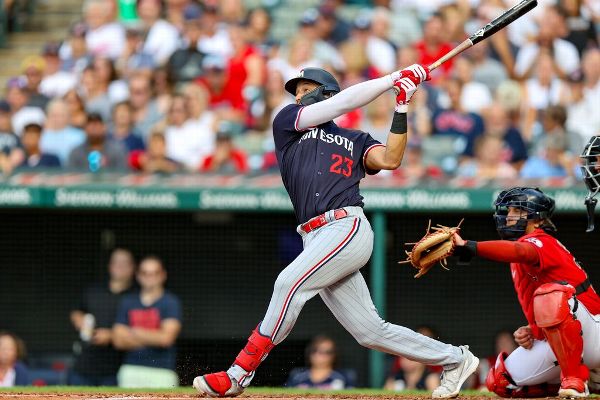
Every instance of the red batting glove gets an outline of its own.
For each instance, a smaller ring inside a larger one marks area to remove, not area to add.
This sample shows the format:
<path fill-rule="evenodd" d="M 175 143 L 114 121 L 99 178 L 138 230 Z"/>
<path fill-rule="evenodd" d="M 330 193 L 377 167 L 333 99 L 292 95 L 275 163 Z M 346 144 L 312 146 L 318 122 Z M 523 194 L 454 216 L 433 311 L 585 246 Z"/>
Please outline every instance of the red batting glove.
<path fill-rule="evenodd" d="M 392 74 L 392 80 L 396 83 L 400 79 L 405 77 L 409 77 L 413 81 L 415 85 L 417 85 L 423 82 L 431 79 L 430 74 L 428 67 L 418 64 L 414 64 L 404 69 L 393 73 Z"/>
<path fill-rule="evenodd" d="M 396 104 L 395 111 L 399 113 L 406 113 L 408 109 L 408 105 L 412 97 L 417 90 L 417 84 L 415 84 L 411 78 L 407 76 L 400 79 L 394 83 L 394 89 L 396 93 Z"/>

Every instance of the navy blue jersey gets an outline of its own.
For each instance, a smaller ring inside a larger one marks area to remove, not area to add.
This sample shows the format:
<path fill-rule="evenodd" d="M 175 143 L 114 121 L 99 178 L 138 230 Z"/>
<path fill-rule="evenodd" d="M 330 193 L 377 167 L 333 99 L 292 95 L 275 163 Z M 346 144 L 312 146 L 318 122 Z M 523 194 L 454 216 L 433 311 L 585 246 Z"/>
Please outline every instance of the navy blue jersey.
<path fill-rule="evenodd" d="M 277 158 L 284 185 L 291 199 L 298 222 L 302 223 L 329 210 L 349 206 L 363 206 L 363 198 L 359 192 L 359 183 L 366 173 L 374 174 L 379 171 L 367 171 L 364 161 L 368 152 L 372 148 L 383 145 L 365 132 L 340 128 L 332 121 L 301 131 L 297 130 L 297 120 L 304 106 L 291 104 L 280 111 L 273 121 L 273 131 Z"/>

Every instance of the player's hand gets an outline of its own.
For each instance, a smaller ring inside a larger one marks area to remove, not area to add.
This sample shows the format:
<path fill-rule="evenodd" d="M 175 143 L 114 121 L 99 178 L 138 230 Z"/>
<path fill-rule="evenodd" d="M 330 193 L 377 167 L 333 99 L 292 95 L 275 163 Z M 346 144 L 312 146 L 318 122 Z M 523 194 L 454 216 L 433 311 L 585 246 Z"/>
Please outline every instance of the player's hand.
<path fill-rule="evenodd" d="M 417 90 L 417 85 L 408 77 L 404 77 L 397 81 L 394 85 L 394 90 L 396 93 L 396 104 L 395 111 L 399 113 L 406 113 L 408 109 L 408 105 L 412 97 Z"/>
<path fill-rule="evenodd" d="M 531 349 L 533 345 L 533 340 L 534 340 L 531 328 L 528 326 L 524 326 L 517 329 L 514 333 L 514 338 L 518 345 L 526 349 Z"/>
<path fill-rule="evenodd" d="M 459 234 L 455 232 L 453 235 L 453 240 L 456 246 L 465 246 L 466 242 Z"/>
<path fill-rule="evenodd" d="M 428 67 L 418 64 L 414 64 L 400 71 L 396 71 L 392 73 L 392 79 L 394 82 L 394 84 L 401 79 L 407 77 L 411 79 L 416 86 L 423 82 L 431 79 L 430 72 Z"/>
<path fill-rule="evenodd" d="M 111 329 L 103 328 L 97 328 L 99 329 L 95 329 L 92 338 L 91 342 L 95 345 L 100 346 L 106 346 L 110 344 L 112 339 L 112 333 Z"/>

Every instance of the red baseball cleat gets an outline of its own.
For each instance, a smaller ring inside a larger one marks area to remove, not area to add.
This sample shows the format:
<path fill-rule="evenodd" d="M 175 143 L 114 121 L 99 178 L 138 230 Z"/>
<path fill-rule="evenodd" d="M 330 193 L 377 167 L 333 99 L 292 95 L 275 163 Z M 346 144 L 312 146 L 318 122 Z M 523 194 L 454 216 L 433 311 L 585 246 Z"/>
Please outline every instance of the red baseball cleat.
<path fill-rule="evenodd" d="M 589 392 L 588 388 L 587 383 L 579 378 L 573 377 L 566 377 L 561 380 L 561 385 L 559 391 L 559 398 L 581 398 L 589 396 Z"/>
<path fill-rule="evenodd" d="M 193 387 L 202 395 L 206 395 L 212 397 L 235 397 L 242 393 L 245 390 L 238 384 L 236 380 L 223 371 L 222 372 L 214 373 L 196 377 L 193 382 Z"/>

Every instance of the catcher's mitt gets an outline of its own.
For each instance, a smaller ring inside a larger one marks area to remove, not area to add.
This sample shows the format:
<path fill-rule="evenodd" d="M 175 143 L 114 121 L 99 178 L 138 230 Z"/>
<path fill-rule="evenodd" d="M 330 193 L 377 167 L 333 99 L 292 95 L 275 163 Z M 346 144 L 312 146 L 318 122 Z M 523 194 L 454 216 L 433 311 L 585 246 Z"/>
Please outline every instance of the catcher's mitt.
<path fill-rule="evenodd" d="M 407 257 L 406 261 L 401 261 L 398 263 L 411 263 L 419 272 L 413 277 L 418 278 L 425 274 L 439 261 L 443 268 L 447 269 L 447 262 L 446 258 L 452 255 L 456 247 L 453 237 L 454 233 L 459 231 L 464 218 L 456 227 L 449 227 L 438 225 L 435 227 L 431 227 L 431 221 L 430 221 L 424 237 L 416 243 L 406 243 L 406 245 L 414 245 L 411 251 L 406 251 Z"/>

